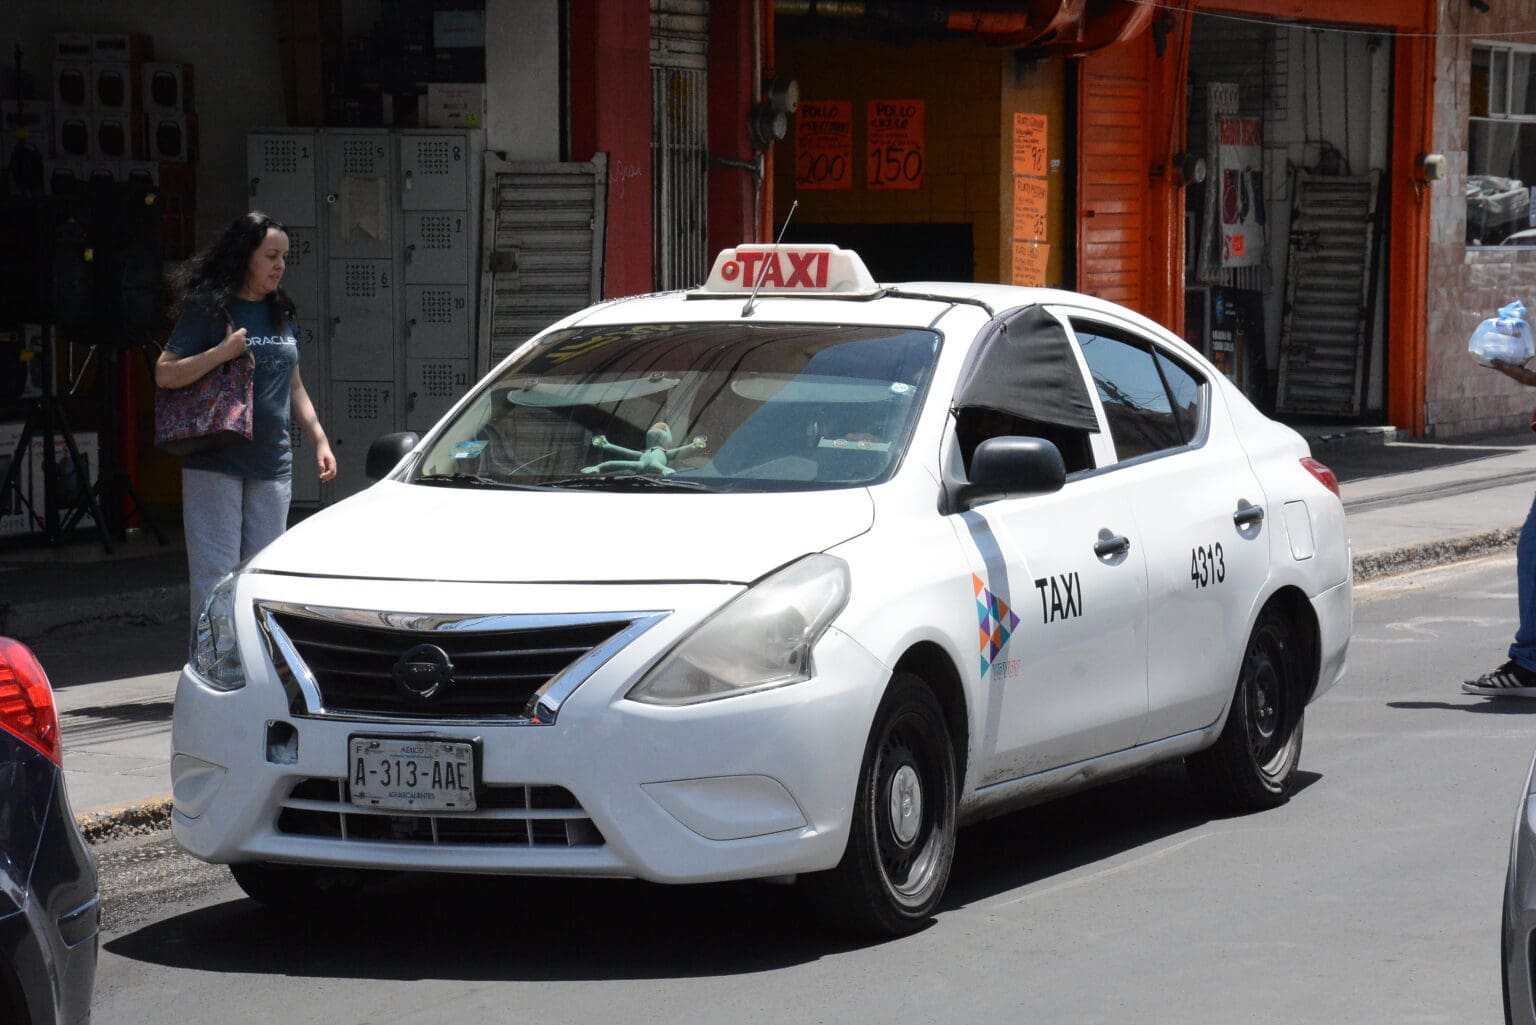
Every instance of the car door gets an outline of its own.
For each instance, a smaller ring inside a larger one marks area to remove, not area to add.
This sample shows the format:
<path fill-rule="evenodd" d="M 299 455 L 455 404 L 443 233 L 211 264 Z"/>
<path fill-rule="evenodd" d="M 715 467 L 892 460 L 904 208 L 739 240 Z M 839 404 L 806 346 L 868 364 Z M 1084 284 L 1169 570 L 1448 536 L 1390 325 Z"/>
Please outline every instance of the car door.
<path fill-rule="evenodd" d="M 1074 316 L 1069 320 L 1097 388 L 1117 457 L 1112 476 L 1130 505 L 1145 561 L 1149 601 L 1147 668 L 1148 712 L 1140 742 L 1150 742 L 1208 725 L 1217 718 L 1233 690 L 1251 609 L 1270 571 L 1264 494 L 1211 383 L 1200 368 L 1146 334 L 1112 320 Z"/>
<path fill-rule="evenodd" d="M 1146 575 L 1143 552 L 1130 509 L 1114 481 L 1089 469 L 1072 473 L 1060 492 L 987 502 L 952 518 L 970 560 L 977 619 L 977 662 L 967 669 L 980 674 L 987 697 L 981 785 L 999 783 L 1131 747 L 1141 731 L 1146 709 Z"/>

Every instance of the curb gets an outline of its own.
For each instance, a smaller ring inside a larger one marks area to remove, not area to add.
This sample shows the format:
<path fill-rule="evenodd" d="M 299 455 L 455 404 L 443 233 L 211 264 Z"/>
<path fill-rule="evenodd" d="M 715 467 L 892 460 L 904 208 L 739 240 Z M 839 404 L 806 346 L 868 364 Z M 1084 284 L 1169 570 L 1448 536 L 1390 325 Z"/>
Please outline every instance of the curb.
<path fill-rule="evenodd" d="M 143 835 L 167 828 L 170 824 L 172 801 L 169 793 L 146 801 L 132 803 L 100 811 L 78 814 L 75 819 L 82 835 L 89 844 L 95 845 L 132 835 Z"/>
<path fill-rule="evenodd" d="M 1447 564 L 1476 558 L 1515 548 L 1522 527 L 1505 527 L 1478 533 L 1361 554 L 1354 557 L 1352 565 L 1354 581 L 1359 582 L 1436 565 Z"/>

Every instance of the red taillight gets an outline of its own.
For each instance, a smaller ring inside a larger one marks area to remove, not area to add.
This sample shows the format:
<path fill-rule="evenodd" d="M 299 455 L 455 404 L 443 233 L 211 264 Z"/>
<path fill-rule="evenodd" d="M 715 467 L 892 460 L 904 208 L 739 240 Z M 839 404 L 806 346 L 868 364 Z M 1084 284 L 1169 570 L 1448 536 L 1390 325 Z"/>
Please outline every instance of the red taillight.
<path fill-rule="evenodd" d="M 1306 457 L 1300 460 L 1301 465 L 1317 480 L 1337 497 L 1341 497 L 1337 477 L 1329 467 L 1314 458 Z"/>
<path fill-rule="evenodd" d="M 46 674 L 29 648 L 15 639 L 0 637 L 0 727 L 37 749 L 62 767 L 62 748 L 58 722 L 52 693 Z"/>

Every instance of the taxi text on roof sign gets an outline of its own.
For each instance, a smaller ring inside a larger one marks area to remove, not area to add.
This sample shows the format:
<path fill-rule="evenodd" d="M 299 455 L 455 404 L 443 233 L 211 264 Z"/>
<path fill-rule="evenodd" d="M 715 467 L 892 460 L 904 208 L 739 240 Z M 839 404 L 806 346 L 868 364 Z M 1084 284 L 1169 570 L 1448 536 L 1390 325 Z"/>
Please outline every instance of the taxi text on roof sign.
<path fill-rule="evenodd" d="M 795 245 L 748 244 L 720 251 L 704 286 L 691 294 L 701 296 L 724 295 L 750 295 L 756 287 L 759 295 L 800 295 L 828 293 L 844 296 L 876 295 L 881 290 L 857 254 L 832 244 Z"/>

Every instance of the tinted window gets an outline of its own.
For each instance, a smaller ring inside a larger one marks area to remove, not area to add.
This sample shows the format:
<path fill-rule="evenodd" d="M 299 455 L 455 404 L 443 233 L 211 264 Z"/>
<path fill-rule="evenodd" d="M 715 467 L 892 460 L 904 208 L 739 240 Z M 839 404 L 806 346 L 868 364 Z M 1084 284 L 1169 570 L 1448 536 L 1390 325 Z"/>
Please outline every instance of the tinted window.
<path fill-rule="evenodd" d="M 1187 424 L 1198 423 L 1198 381 L 1163 358 L 1163 373 L 1150 348 L 1101 333 L 1092 327 L 1074 323 L 1074 328 L 1099 394 L 1119 460 L 1124 460 L 1184 444 L 1193 431 Z M 1164 381 L 1164 373 L 1174 372 L 1185 392 L 1176 411 Z"/>
<path fill-rule="evenodd" d="M 1171 397 L 1174 415 L 1179 424 L 1184 442 L 1188 443 L 1198 435 L 1202 413 L 1201 380 L 1180 364 L 1169 358 L 1160 350 L 1154 349 L 1158 365 L 1162 372 Z"/>

